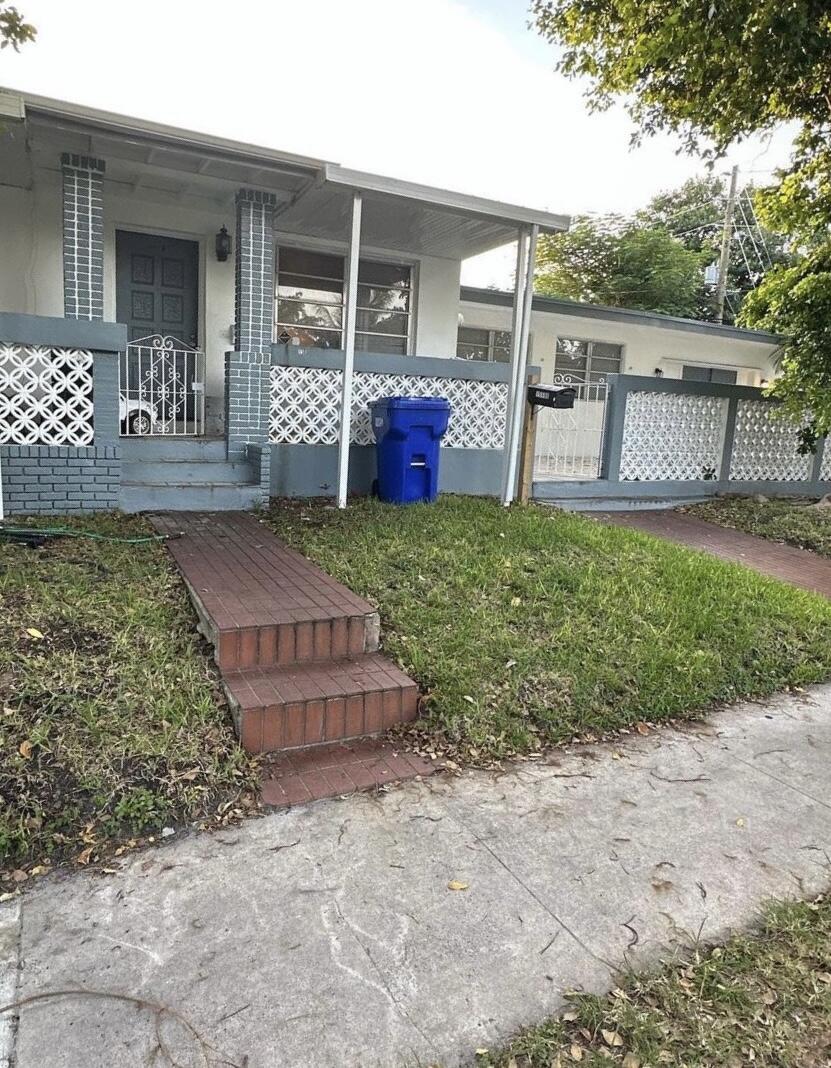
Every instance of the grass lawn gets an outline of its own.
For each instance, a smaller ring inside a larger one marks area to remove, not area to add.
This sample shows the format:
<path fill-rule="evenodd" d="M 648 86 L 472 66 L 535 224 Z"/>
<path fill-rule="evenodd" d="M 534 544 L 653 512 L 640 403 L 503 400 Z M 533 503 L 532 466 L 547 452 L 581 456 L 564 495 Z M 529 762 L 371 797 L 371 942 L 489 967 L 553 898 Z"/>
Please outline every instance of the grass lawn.
<path fill-rule="evenodd" d="M 47 857 L 94 861 L 109 840 L 156 832 L 168 825 L 216 814 L 221 807 L 246 796 L 253 779 L 247 758 L 236 744 L 227 708 L 220 696 L 213 666 L 195 631 L 195 619 L 183 587 L 164 548 L 157 542 L 135 545 L 76 539 L 53 540 L 36 550 L 0 540 L 0 863 L 19 871 L 25 863 Z M 66 526 L 124 538 L 148 536 L 153 531 L 136 517 L 101 516 L 72 520 L 39 520 L 37 526 Z"/>
<path fill-rule="evenodd" d="M 831 1060 L 831 902 L 828 898 L 809 903 L 782 903 L 771 906 L 758 933 L 733 938 L 724 946 L 700 951 L 688 962 L 671 964 L 652 974 L 627 977 L 609 997 L 576 996 L 569 1013 L 520 1034 L 507 1049 L 477 1057 L 480 1068 L 563 1068 L 577 1064 L 589 1068 L 618 1064 L 628 1068 L 657 1068 L 668 1065 L 680 1068 L 827 1068 Z"/>
<path fill-rule="evenodd" d="M 760 503 L 750 499 L 736 498 L 724 498 L 703 503 L 683 510 L 702 519 L 771 540 L 788 544 L 831 557 L 831 508 L 815 508 L 810 501 L 776 500 Z"/>
<path fill-rule="evenodd" d="M 759 695 L 831 676 L 831 602 L 749 571 L 630 530 L 547 508 L 517 506 L 508 511 L 486 499 L 443 497 L 436 505 L 401 508 L 358 499 L 344 512 L 312 502 L 275 502 L 266 517 L 275 532 L 380 608 L 384 647 L 428 692 L 424 715 L 439 744 L 470 760 L 498 757 L 566 739 L 690 713 L 744 695 Z"/>

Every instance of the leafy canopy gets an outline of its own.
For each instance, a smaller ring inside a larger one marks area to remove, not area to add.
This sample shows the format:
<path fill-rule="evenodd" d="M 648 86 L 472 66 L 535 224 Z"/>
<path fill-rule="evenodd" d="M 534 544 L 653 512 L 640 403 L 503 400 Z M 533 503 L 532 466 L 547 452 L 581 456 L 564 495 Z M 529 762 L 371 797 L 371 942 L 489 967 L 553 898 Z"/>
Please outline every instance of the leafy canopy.
<path fill-rule="evenodd" d="M 826 0 L 532 0 L 532 12 L 538 31 L 559 48 L 558 68 L 567 75 L 589 79 L 589 106 L 601 110 L 620 97 L 639 127 L 635 140 L 662 130 L 678 134 L 685 149 L 714 160 L 723 155 L 732 143 L 789 122 L 796 126 L 795 150 L 789 168 L 778 175 L 778 183 L 758 193 L 756 202 L 763 224 L 788 235 L 801 257 L 797 264 L 777 266 L 746 299 L 742 321 L 784 334 L 782 375 L 774 387 L 796 415 L 812 409 L 815 433 L 831 431 L 831 190 L 831 6 Z"/>
<path fill-rule="evenodd" d="M 25 22 L 24 18 L 15 6 L 0 2 L 0 49 L 5 49 L 10 45 L 17 52 L 21 45 L 34 40 L 37 32 L 34 26 Z"/>
<path fill-rule="evenodd" d="M 665 229 L 645 227 L 619 216 L 609 216 L 597 219 L 580 217 L 567 233 L 542 238 L 538 247 L 535 286 L 536 292 L 613 306 L 635 308 L 686 317 L 696 316 L 704 262 L 710 259 L 708 254 L 688 249 Z"/>

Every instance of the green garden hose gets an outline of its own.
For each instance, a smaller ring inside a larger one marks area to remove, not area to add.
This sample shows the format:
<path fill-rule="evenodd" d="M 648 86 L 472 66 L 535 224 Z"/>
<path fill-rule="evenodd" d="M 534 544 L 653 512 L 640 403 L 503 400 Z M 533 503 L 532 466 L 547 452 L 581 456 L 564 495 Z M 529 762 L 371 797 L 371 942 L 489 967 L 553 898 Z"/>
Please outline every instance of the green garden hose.
<path fill-rule="evenodd" d="M 160 542 L 169 540 L 171 536 L 164 534 L 150 535 L 133 538 L 124 538 L 68 528 L 61 527 L 45 528 L 29 528 L 17 526 L 4 526 L 0 523 L 0 538 L 7 538 L 12 540 L 29 541 L 54 537 L 84 538 L 91 540 L 132 545 Z"/>

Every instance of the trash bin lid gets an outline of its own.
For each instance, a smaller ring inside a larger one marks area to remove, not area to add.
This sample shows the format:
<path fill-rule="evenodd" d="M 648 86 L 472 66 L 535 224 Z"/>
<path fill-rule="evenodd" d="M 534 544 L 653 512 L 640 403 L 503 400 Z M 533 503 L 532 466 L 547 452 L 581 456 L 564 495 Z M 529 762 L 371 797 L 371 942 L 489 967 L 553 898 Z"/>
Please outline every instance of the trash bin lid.
<path fill-rule="evenodd" d="M 446 398 L 438 397 L 413 397 L 397 395 L 378 399 L 372 403 L 371 407 L 380 406 L 395 409 L 422 409 L 445 410 L 450 409 L 450 403 Z"/>

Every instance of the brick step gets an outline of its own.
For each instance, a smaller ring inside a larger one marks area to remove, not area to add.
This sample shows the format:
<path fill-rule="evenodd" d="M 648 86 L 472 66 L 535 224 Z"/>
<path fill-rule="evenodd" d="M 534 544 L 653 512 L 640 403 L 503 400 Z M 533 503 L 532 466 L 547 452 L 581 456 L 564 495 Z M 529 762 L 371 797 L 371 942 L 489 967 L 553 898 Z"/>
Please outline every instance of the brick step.
<path fill-rule="evenodd" d="M 239 737 L 244 748 L 253 753 L 292 749 L 377 734 L 398 723 L 410 721 L 417 717 L 418 691 L 416 684 L 400 669 L 378 653 L 371 653 L 354 660 L 339 660 L 316 664 L 223 672 L 223 682 Z"/>
<path fill-rule="evenodd" d="M 357 658 L 378 650 L 380 626 L 377 613 L 351 616 L 338 616 L 296 622 L 292 621 L 221 626 L 205 611 L 195 591 L 190 590 L 200 621 L 199 629 L 214 648 L 214 658 L 223 673 L 258 668 L 262 669 Z"/>

